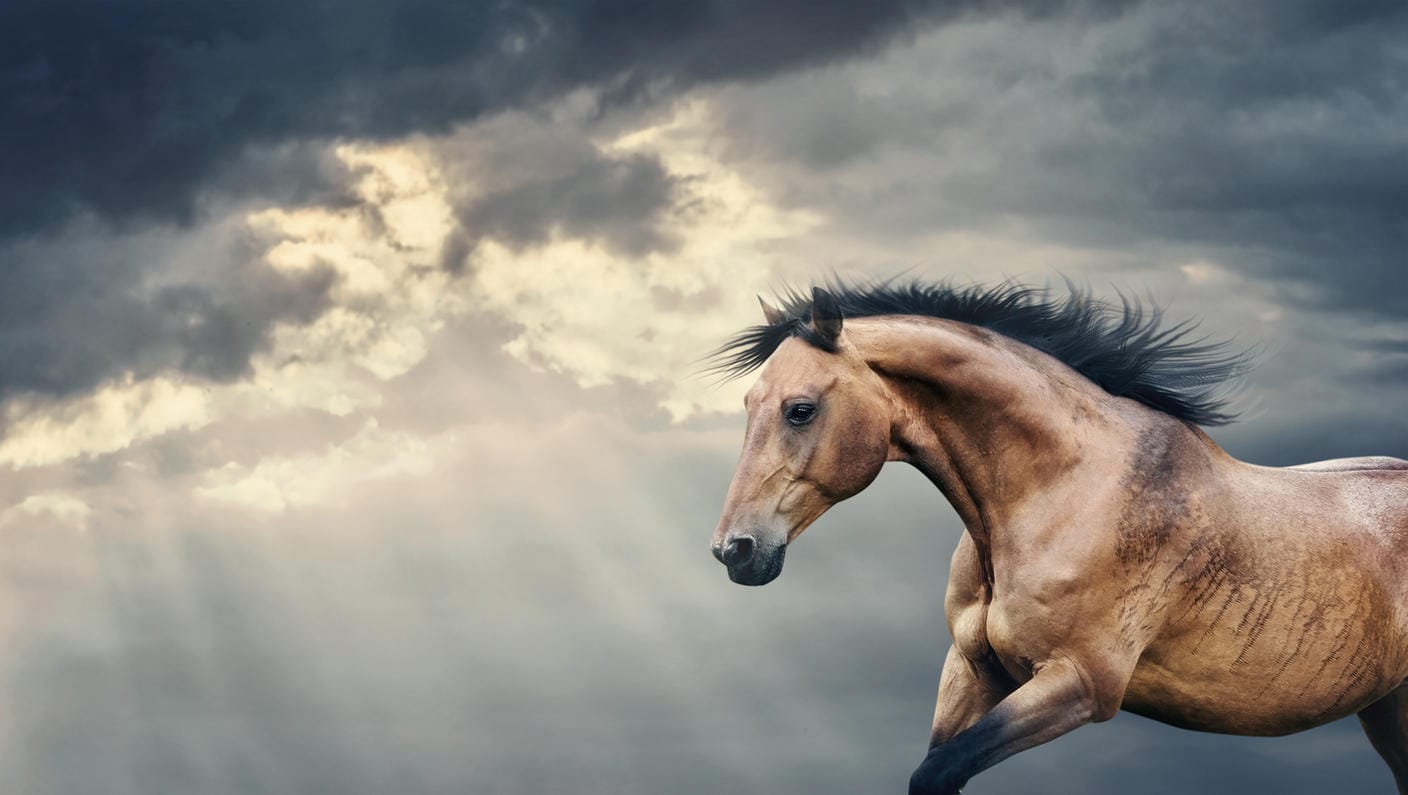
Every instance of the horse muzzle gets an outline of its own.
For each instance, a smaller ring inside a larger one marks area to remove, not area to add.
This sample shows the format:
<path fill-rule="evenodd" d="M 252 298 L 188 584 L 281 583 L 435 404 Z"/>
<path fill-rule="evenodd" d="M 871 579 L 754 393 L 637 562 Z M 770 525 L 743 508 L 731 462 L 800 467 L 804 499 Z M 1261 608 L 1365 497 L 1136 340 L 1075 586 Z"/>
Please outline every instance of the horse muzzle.
<path fill-rule="evenodd" d="M 722 544 L 712 548 L 714 556 L 727 567 L 729 579 L 739 585 L 760 586 L 770 582 L 780 575 L 785 557 L 786 544 L 771 546 L 760 543 L 753 535 L 742 534 L 728 537 Z"/>

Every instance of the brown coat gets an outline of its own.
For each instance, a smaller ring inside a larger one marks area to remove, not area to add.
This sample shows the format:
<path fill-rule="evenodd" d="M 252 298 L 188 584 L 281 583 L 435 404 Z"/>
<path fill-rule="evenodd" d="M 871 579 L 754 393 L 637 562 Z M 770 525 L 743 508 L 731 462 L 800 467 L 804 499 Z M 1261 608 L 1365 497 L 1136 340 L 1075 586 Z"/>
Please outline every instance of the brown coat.
<path fill-rule="evenodd" d="M 984 768 L 1090 721 L 1108 720 L 1121 708 L 1181 727 L 1234 734 L 1284 735 L 1358 712 L 1371 739 L 1408 793 L 1408 462 L 1389 458 L 1342 460 L 1282 469 L 1253 466 L 1230 457 L 1196 426 L 1128 398 L 1113 396 L 1054 357 L 984 328 L 927 316 L 873 316 L 842 320 L 821 292 L 807 336 L 788 337 L 773 351 L 746 400 L 749 418 L 743 451 L 712 545 L 736 582 L 761 585 L 779 574 L 786 546 L 830 506 L 866 488 L 887 460 L 915 465 L 944 493 L 966 526 L 951 564 L 946 610 L 953 641 L 941 679 L 929 754 L 912 778 L 912 793 L 952 793 Z"/>

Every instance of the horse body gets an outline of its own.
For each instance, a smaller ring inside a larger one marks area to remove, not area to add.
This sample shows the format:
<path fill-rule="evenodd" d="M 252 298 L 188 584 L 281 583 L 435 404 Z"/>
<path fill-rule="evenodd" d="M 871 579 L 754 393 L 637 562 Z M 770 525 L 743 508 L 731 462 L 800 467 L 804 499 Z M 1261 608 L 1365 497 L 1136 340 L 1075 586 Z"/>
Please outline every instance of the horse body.
<path fill-rule="evenodd" d="M 1121 708 L 1184 728 L 1244 735 L 1281 735 L 1305 729 L 1357 712 L 1408 679 L 1408 596 L 1404 590 L 1403 564 L 1408 558 L 1408 472 L 1380 470 L 1309 473 L 1249 466 L 1211 450 L 1193 473 L 1164 470 L 1155 476 L 1163 482 L 1135 488 L 1136 499 L 1116 508 L 1095 502 L 1044 542 L 1010 555 L 997 544 L 992 584 L 985 583 L 969 533 L 960 542 L 950 574 L 949 617 L 956 643 L 965 658 L 982 661 L 991 652 L 1015 685 L 1027 681 L 1030 662 L 1050 649 L 1030 642 L 1042 632 L 1048 614 L 1032 615 L 1032 604 L 1051 603 L 1051 613 L 1071 617 L 1058 630 L 1060 644 L 1069 644 L 1078 630 L 1138 654 L 1121 699 Z M 1018 528 L 996 528 L 991 534 L 1032 537 Z M 1078 543 L 1065 543 L 1064 533 L 1085 535 Z M 1186 443 L 1191 456 L 1203 440 Z M 1071 588 L 1072 569 L 1083 573 Z"/>
<path fill-rule="evenodd" d="M 1164 616 L 1161 631 L 1151 639 L 1129 681 L 1124 708 L 1185 728 L 1248 735 L 1281 735 L 1316 726 L 1357 712 L 1399 686 L 1408 676 L 1408 593 L 1403 586 L 1403 563 L 1408 560 L 1408 472 L 1391 470 L 1299 471 L 1254 467 L 1228 459 L 1216 477 L 1224 486 L 1206 508 L 1206 520 L 1187 524 L 1165 542 L 1153 576 L 1167 591 L 1144 613 Z"/>
<path fill-rule="evenodd" d="M 1248 465 L 1229 456 L 1195 425 L 1140 401 L 1112 394 L 1053 356 L 985 328 L 933 316 L 883 315 L 848 319 L 842 336 L 840 309 L 827 293 L 815 293 L 808 328 L 777 343 L 748 399 L 749 425 L 743 454 L 713 543 L 736 582 L 762 585 L 780 572 L 784 548 L 831 505 L 864 489 L 887 459 L 912 463 L 944 493 L 966 527 L 952 561 L 945 609 L 953 642 L 942 672 L 928 755 L 912 779 L 912 793 L 953 793 L 973 775 L 1013 754 L 1125 709 L 1185 728 L 1249 735 L 1284 735 L 1358 712 L 1372 741 L 1408 792 L 1408 496 L 1408 462 L 1385 458 L 1339 460 L 1282 469 Z M 790 320 L 767 307 L 771 328 Z"/>

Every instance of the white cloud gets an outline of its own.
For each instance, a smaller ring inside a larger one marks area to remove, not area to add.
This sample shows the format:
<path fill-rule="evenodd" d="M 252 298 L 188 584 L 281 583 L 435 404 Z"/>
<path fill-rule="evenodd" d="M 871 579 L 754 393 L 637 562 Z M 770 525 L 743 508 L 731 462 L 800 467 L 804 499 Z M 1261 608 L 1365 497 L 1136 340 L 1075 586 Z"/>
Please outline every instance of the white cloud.
<path fill-rule="evenodd" d="M 85 528 L 92 511 L 87 503 L 75 496 L 60 492 L 44 492 L 28 496 L 18 504 L 10 507 L 0 513 L 0 528 L 11 527 L 43 518 L 80 528 Z"/>
<path fill-rule="evenodd" d="M 375 411 L 383 400 L 385 382 L 398 378 L 424 359 L 437 334 L 452 317 L 475 310 L 513 322 L 519 331 L 505 349 L 523 363 L 568 374 L 585 388 L 621 379 L 658 388 L 662 405 L 677 419 L 702 410 L 736 410 L 738 387 L 719 389 L 698 375 L 701 357 L 742 325 L 757 320 L 753 294 L 768 291 L 785 258 L 779 242 L 803 236 L 819 222 L 811 213 L 778 209 L 740 173 L 723 165 L 711 151 L 707 102 L 685 103 L 666 121 L 596 144 L 613 155 L 643 153 L 659 159 L 689 193 L 671 225 L 681 244 L 671 251 L 626 258 L 590 241 L 558 235 L 542 245 L 513 249 L 489 238 L 477 242 L 470 276 L 461 279 L 441 266 L 458 230 L 439 157 L 454 151 L 413 142 L 382 146 L 340 146 L 335 154 L 358 175 L 352 187 L 361 204 L 348 207 L 267 208 L 244 216 L 242 223 L 268 265 L 291 274 L 327 267 L 336 273 L 329 309 L 307 324 L 285 323 L 272 328 L 266 349 L 253 355 L 247 375 L 229 383 L 192 383 L 167 374 L 140 381 L 130 375 L 64 401 L 13 400 L 3 408 L 7 431 L 0 443 L 0 466 L 21 469 L 108 454 L 171 432 L 310 408 L 343 417 Z M 245 473 L 238 480 L 210 487 L 275 506 L 291 499 L 284 491 L 260 495 L 258 473 Z M 228 215 L 211 221 L 218 226 L 232 223 Z M 454 135 L 474 135 L 472 126 Z"/>
<path fill-rule="evenodd" d="M 54 403 L 25 400 L 11 401 L 5 408 L 7 433 L 0 442 L 0 464 L 17 469 L 51 464 L 81 456 L 91 456 L 118 451 L 136 441 L 176 430 L 201 427 L 213 419 L 209 390 L 167 378 L 136 381 L 130 377 L 108 384 L 90 394 Z"/>
<path fill-rule="evenodd" d="M 269 209 L 247 215 L 243 223 L 265 247 L 264 256 L 272 267 L 292 272 L 330 266 L 339 277 L 332 293 L 333 307 L 307 325 L 283 324 L 272 329 L 269 349 L 253 356 L 248 376 L 226 384 L 194 384 L 170 375 L 138 380 L 129 375 L 87 393 L 63 400 L 14 399 L 3 407 L 6 432 L 0 443 L 0 466 L 22 469 L 110 453 L 172 431 L 196 429 L 220 420 L 255 417 L 296 408 L 313 408 L 342 416 L 379 405 L 381 383 L 402 375 L 425 357 L 430 339 L 448 317 L 467 307 L 453 287 L 453 277 L 438 266 L 441 248 L 453 225 L 432 167 L 406 147 L 361 148 L 344 146 L 336 154 L 362 174 L 354 189 L 367 206 L 341 209 Z"/>
<path fill-rule="evenodd" d="M 543 245 L 517 251 L 490 241 L 480 245 L 474 261 L 474 299 L 480 308 L 508 318 L 522 329 L 505 350 L 526 364 L 569 374 L 587 388 L 619 378 L 659 387 L 663 406 L 678 420 L 702 410 L 735 410 L 738 400 L 735 388 L 715 389 L 697 376 L 701 357 L 744 324 L 760 321 L 754 295 L 769 290 L 782 263 L 777 242 L 804 234 L 820 220 L 808 212 L 779 209 L 739 173 L 728 168 L 711 153 L 703 122 L 710 110 L 705 102 L 686 103 L 665 123 L 635 131 L 603 145 L 611 151 L 647 153 L 657 157 L 689 192 L 688 208 L 671 228 L 681 244 L 671 252 L 653 252 L 636 259 L 622 258 L 601 246 L 576 239 L 556 238 Z"/>
<path fill-rule="evenodd" d="M 252 466 L 231 463 L 207 473 L 197 492 L 201 496 L 268 512 L 281 512 L 291 507 L 324 504 L 349 493 L 361 485 L 390 478 L 425 476 L 434 470 L 440 459 L 451 453 L 458 443 L 458 434 L 443 434 L 432 440 L 384 429 L 373 419 L 367 421 L 354 436 L 321 452 L 309 455 L 268 457 Z"/>

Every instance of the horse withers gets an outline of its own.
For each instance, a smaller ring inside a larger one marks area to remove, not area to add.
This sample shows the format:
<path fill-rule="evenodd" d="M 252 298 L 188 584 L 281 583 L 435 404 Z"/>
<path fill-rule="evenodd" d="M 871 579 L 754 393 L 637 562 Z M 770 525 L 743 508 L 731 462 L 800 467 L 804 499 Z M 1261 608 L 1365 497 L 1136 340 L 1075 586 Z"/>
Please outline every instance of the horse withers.
<path fill-rule="evenodd" d="M 1158 312 L 1145 313 L 1136 302 L 1113 307 L 1075 289 L 1065 298 L 1010 284 L 986 288 L 918 284 L 815 288 L 810 296 L 791 295 L 781 310 L 763 303 L 767 323 L 744 331 L 721 348 L 717 369 L 732 376 L 763 368 L 745 400 L 748 418 L 743 449 L 711 547 L 735 583 L 760 586 L 780 575 L 787 546 L 832 505 L 865 489 L 888 460 L 912 463 L 942 491 L 966 527 L 952 558 L 945 607 L 952 643 L 942 670 L 928 753 L 911 778 L 910 793 L 955 793 L 970 777 L 1010 756 L 1125 709 L 1180 727 L 1241 735 L 1282 735 L 1355 714 L 1405 794 L 1408 786 L 1408 462 L 1394 458 L 1343 459 L 1286 468 L 1258 467 L 1230 457 L 1198 427 L 1231 421 L 1220 386 L 1246 370 L 1248 357 L 1190 337 L 1187 323 L 1161 329 Z"/>

